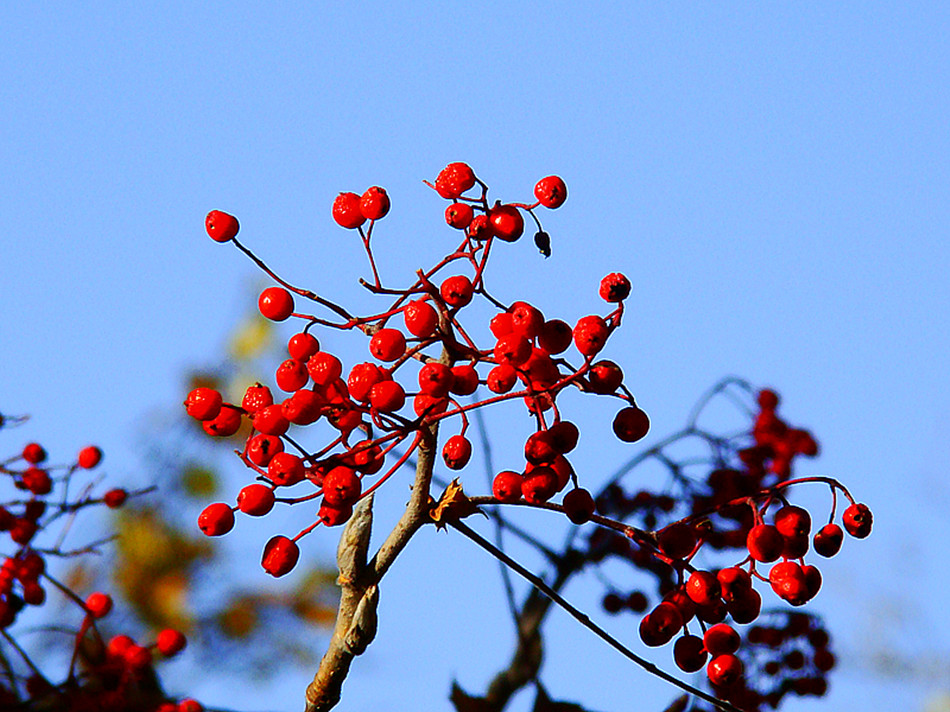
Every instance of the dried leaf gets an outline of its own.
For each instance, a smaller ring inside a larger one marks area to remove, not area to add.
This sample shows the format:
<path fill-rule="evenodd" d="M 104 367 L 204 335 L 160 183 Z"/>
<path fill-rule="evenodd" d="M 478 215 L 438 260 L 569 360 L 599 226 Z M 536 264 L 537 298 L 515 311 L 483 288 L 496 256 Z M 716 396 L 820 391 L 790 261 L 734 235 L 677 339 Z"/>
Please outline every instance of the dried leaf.
<path fill-rule="evenodd" d="M 460 481 L 456 478 L 449 484 L 437 503 L 430 511 L 430 517 L 438 529 L 443 529 L 447 522 L 459 520 L 476 513 L 482 513 L 469 499 L 464 493 Z"/>

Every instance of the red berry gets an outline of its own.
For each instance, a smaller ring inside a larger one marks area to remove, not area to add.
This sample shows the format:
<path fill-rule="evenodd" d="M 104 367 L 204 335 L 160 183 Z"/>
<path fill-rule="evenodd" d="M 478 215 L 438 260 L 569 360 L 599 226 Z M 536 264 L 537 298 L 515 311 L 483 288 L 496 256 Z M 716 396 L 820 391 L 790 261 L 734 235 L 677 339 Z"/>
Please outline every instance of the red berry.
<path fill-rule="evenodd" d="M 157 634 L 156 641 L 156 648 L 166 657 L 171 657 L 175 655 L 185 648 L 187 641 L 185 636 L 181 631 L 174 629 L 164 629 Z"/>
<path fill-rule="evenodd" d="M 559 489 L 559 478 L 554 469 L 545 465 L 533 468 L 525 474 L 521 489 L 522 495 L 528 502 L 535 503 L 547 502 Z"/>
<path fill-rule="evenodd" d="M 238 508 L 243 512 L 252 516 L 263 516 L 270 512 L 273 507 L 275 502 L 275 498 L 273 490 L 265 484 L 255 483 L 245 486 L 239 493 L 237 499 Z"/>
<path fill-rule="evenodd" d="M 671 602 L 665 601 L 659 604 L 641 621 L 640 628 L 641 639 L 649 646 L 654 647 L 667 644 L 682 628 L 683 624 L 682 615 L 677 607 Z"/>
<path fill-rule="evenodd" d="M 445 219 L 448 225 L 457 229 L 467 229 L 472 222 L 474 215 L 473 207 L 465 203 L 456 202 L 447 207 L 445 213 Z"/>
<path fill-rule="evenodd" d="M 273 397 L 269 388 L 257 382 L 255 385 L 248 387 L 242 400 L 242 407 L 249 415 L 253 415 L 261 409 L 274 403 Z"/>
<path fill-rule="evenodd" d="M 734 686 L 741 680 L 744 669 L 743 664 L 739 658 L 731 654 L 722 654 L 714 657 L 709 663 L 707 667 L 707 675 L 711 683 L 717 687 L 728 688 Z"/>
<path fill-rule="evenodd" d="M 505 363 L 515 366 L 523 365 L 532 355 L 532 346 L 528 339 L 520 333 L 516 332 L 498 339 L 494 348 L 493 353 L 498 363 Z"/>
<path fill-rule="evenodd" d="M 578 442 L 580 433 L 578 428 L 574 423 L 567 421 L 558 421 L 550 426 L 547 431 L 549 435 L 551 444 L 554 449 L 557 453 L 564 454 L 571 452 L 576 446 Z"/>
<path fill-rule="evenodd" d="M 817 553 L 822 556 L 828 558 L 832 557 L 840 551 L 843 540 L 843 532 L 840 526 L 833 523 L 829 523 L 823 527 L 815 534 L 813 542 L 814 548 Z"/>
<path fill-rule="evenodd" d="M 567 190 L 565 182 L 559 176 L 553 175 L 541 179 L 535 184 L 534 193 L 536 198 L 540 204 L 548 208 L 553 209 L 560 207 L 566 201 L 567 195 Z"/>
<path fill-rule="evenodd" d="M 591 391 L 597 394 L 607 394 L 614 393 L 621 384 L 623 380 L 623 373 L 620 367 L 612 361 L 608 360 L 601 360 L 591 366 L 587 376 Z"/>
<path fill-rule="evenodd" d="M 319 419 L 323 402 L 320 396 L 315 391 L 301 388 L 281 403 L 281 412 L 290 424 L 307 425 Z"/>
<path fill-rule="evenodd" d="M 784 538 L 775 526 L 766 524 L 760 524 L 753 527 L 747 536 L 746 544 L 752 558 L 757 561 L 766 563 L 774 561 L 781 556 L 784 545 Z"/>
<path fill-rule="evenodd" d="M 707 651 L 714 656 L 722 654 L 732 654 L 739 650 L 741 642 L 740 635 L 729 625 L 724 623 L 720 623 L 710 627 L 704 635 L 704 645 Z"/>
<path fill-rule="evenodd" d="M 647 414 L 636 406 L 630 406 L 620 410 L 614 418 L 612 427 L 615 434 L 621 441 L 628 442 L 635 442 L 645 437 L 649 430 L 650 424 L 649 418 Z"/>
<path fill-rule="evenodd" d="M 387 378 L 387 373 L 375 363 L 365 362 L 353 366 L 347 379 L 347 389 L 350 397 L 357 401 L 368 402 L 370 398 L 370 392 L 373 386 Z"/>
<path fill-rule="evenodd" d="M 233 216 L 222 211 L 212 210 L 206 217 L 205 225 L 208 235 L 214 240 L 221 243 L 227 242 L 233 239 L 239 231 L 239 224 L 237 219 Z"/>
<path fill-rule="evenodd" d="M 292 315 L 294 308 L 294 302 L 293 297 L 290 292 L 282 287 L 270 287 L 263 290 L 259 296 L 258 305 L 260 313 L 266 318 L 275 321 L 284 321 Z"/>
<path fill-rule="evenodd" d="M 478 386 L 479 380 L 477 372 L 473 366 L 469 365 L 457 365 L 452 368 L 452 384 L 450 388 L 450 392 L 456 395 L 466 396 L 474 393 Z"/>
<path fill-rule="evenodd" d="M 132 644 L 123 654 L 123 658 L 128 667 L 134 671 L 142 670 L 148 667 L 152 662 L 152 655 L 149 648 L 143 646 Z"/>
<path fill-rule="evenodd" d="M 845 530 L 852 536 L 856 538 L 866 538 L 871 532 L 873 518 L 870 509 L 864 503 L 856 503 L 849 506 L 843 514 L 843 522 Z"/>
<path fill-rule="evenodd" d="M 519 301 L 512 304 L 509 310 L 511 317 L 511 325 L 512 331 L 519 333 L 528 339 L 534 339 L 540 332 L 545 323 L 543 314 L 537 308 L 532 305 L 522 301 Z"/>
<path fill-rule="evenodd" d="M 188 415 L 198 420 L 204 421 L 211 420 L 217 416 L 221 409 L 223 403 L 223 399 L 221 395 L 217 390 L 206 387 L 200 387 L 192 390 L 188 395 L 184 403 Z"/>
<path fill-rule="evenodd" d="M 384 464 L 385 460 L 382 456 L 382 449 L 378 444 L 370 445 L 371 441 L 365 440 L 355 444 L 348 454 L 343 463 L 365 474 L 370 475 L 374 474 L 380 470 Z"/>
<path fill-rule="evenodd" d="M 686 593 L 691 600 L 698 605 L 703 606 L 712 606 L 721 596 L 721 587 L 717 576 L 708 571 L 697 570 L 690 575 L 686 585 Z"/>
<path fill-rule="evenodd" d="M 290 572 L 295 566 L 299 558 L 299 548 L 295 542 L 285 536 L 279 535 L 270 539 L 265 546 L 262 558 L 262 566 L 266 572 L 275 577 L 280 577 Z"/>
<path fill-rule="evenodd" d="M 518 473 L 511 471 L 502 471 L 496 475 L 493 481 L 492 492 L 494 497 L 502 502 L 513 502 L 519 500 L 522 494 L 521 488 L 523 481 L 523 477 Z"/>
<path fill-rule="evenodd" d="M 323 481 L 324 501 L 332 506 L 339 507 L 352 504 L 358 499 L 361 492 L 361 481 L 353 469 L 345 466 L 337 466 L 330 470 L 325 476 Z"/>
<path fill-rule="evenodd" d="M 285 434 L 289 428 L 289 422 L 283 413 L 281 404 L 273 404 L 259 410 L 253 417 L 253 422 L 254 428 L 266 435 L 279 436 Z"/>
<path fill-rule="evenodd" d="M 86 599 L 85 604 L 90 616 L 96 619 L 104 618 L 112 609 L 113 605 L 113 600 L 108 594 L 100 592 L 94 592 Z"/>
<path fill-rule="evenodd" d="M 706 663 L 708 657 L 708 653 L 704 648 L 703 639 L 697 636 L 689 635 L 684 635 L 677 639 L 673 651 L 675 664 L 685 672 L 695 672 L 701 669 Z"/>
<path fill-rule="evenodd" d="M 317 515 L 317 519 L 326 526 L 337 526 L 345 523 L 351 517 L 353 509 L 352 505 L 348 504 L 337 507 L 332 506 L 324 501 L 321 505 Z"/>
<path fill-rule="evenodd" d="M 466 231 L 467 235 L 473 240 L 478 241 L 484 241 L 494 236 L 488 214 L 482 213 L 474 216 Z"/>
<path fill-rule="evenodd" d="M 275 373 L 275 380 L 278 387 L 285 392 L 292 393 L 304 387 L 309 380 L 309 374 L 304 362 L 296 359 L 288 359 L 281 363 Z"/>
<path fill-rule="evenodd" d="M 374 186 L 367 189 L 360 198 L 359 207 L 362 216 L 370 220 L 378 220 L 385 216 L 389 211 L 390 207 L 390 200 L 386 190 L 378 186 Z"/>
<path fill-rule="evenodd" d="M 443 398 L 448 395 L 454 382 L 454 377 L 452 369 L 445 365 L 436 361 L 430 361 L 423 366 L 419 372 L 418 379 L 421 391 L 426 394 L 438 398 Z"/>
<path fill-rule="evenodd" d="M 474 186 L 476 181 L 474 173 L 468 165 L 462 162 L 455 162 L 447 165 L 439 174 L 435 182 L 435 189 L 443 198 L 456 199 L 469 189 Z"/>
<path fill-rule="evenodd" d="M 28 443 L 23 449 L 21 456 L 27 462 L 34 465 L 41 463 L 46 459 L 47 454 L 44 448 L 40 445 L 36 443 Z"/>
<path fill-rule="evenodd" d="M 692 526 L 682 523 L 674 523 L 658 531 L 658 543 L 661 551 L 673 559 L 683 559 L 691 553 L 697 542 L 696 533 Z"/>
<path fill-rule="evenodd" d="M 403 310 L 404 321 L 408 331 L 415 336 L 421 338 L 428 338 L 434 334 L 438 325 L 438 313 L 434 307 L 424 300 L 418 300 L 408 303 Z"/>
<path fill-rule="evenodd" d="M 445 398 L 436 398 L 423 393 L 416 395 L 413 401 L 413 409 L 417 416 L 441 414 L 446 411 L 449 401 Z"/>
<path fill-rule="evenodd" d="M 592 356 L 601 350 L 604 346 L 609 334 L 606 322 L 600 317 L 596 315 L 592 315 L 580 318 L 573 331 L 573 337 L 576 348 L 583 356 Z"/>
<path fill-rule="evenodd" d="M 524 450 L 525 454 L 525 458 L 531 465 L 537 465 L 551 463 L 559 453 L 553 446 L 553 439 L 547 430 L 534 432 L 527 438 Z"/>
<path fill-rule="evenodd" d="M 369 345 L 369 350 L 372 355 L 382 361 L 390 362 L 395 361 L 402 357 L 405 353 L 406 345 L 405 336 L 397 329 L 385 328 L 379 330 L 372 338 Z"/>
<path fill-rule="evenodd" d="M 79 466 L 84 469 L 93 469 L 102 461 L 103 454 L 100 448 L 96 446 L 87 446 L 80 451 L 78 457 L 77 462 Z"/>
<path fill-rule="evenodd" d="M 238 431 L 242 423 L 241 412 L 237 409 L 230 406 L 224 406 L 214 419 L 203 421 L 202 426 L 203 430 L 209 435 L 217 437 L 226 437 L 232 435 Z"/>
<path fill-rule="evenodd" d="M 761 389 L 757 395 L 757 401 L 761 409 L 773 411 L 779 406 L 780 398 L 776 391 L 769 389 Z"/>
<path fill-rule="evenodd" d="M 233 528 L 235 520 L 233 511 L 231 507 L 224 503 L 213 503 L 205 508 L 198 517 L 198 525 L 202 532 L 208 536 L 220 536 L 226 534 Z"/>
<path fill-rule="evenodd" d="M 727 601 L 727 609 L 734 622 L 738 624 L 746 624 L 751 622 L 759 616 L 762 602 L 760 594 L 754 589 L 750 587 L 741 594 L 735 597 L 731 600 Z"/>
<path fill-rule="evenodd" d="M 204 712 L 204 707 L 197 701 L 187 697 L 179 702 L 176 708 L 176 712 Z"/>
<path fill-rule="evenodd" d="M 524 229 L 524 220 L 519 210 L 512 205 L 500 204 L 491 208 L 488 214 L 488 219 L 492 232 L 500 239 L 507 242 L 515 242 L 522 236 Z"/>
<path fill-rule="evenodd" d="M 629 296 L 631 289 L 631 284 L 628 278 L 620 273 L 611 273 L 604 277 L 601 281 L 599 288 L 599 295 L 606 301 L 612 303 L 621 302 Z"/>
<path fill-rule="evenodd" d="M 348 229 L 355 229 L 362 225 L 366 219 L 361 210 L 361 197 L 355 193 L 349 192 L 341 192 L 335 199 L 332 206 L 332 216 L 335 222 L 342 227 Z"/>
<path fill-rule="evenodd" d="M 463 275 L 457 275 L 446 278 L 442 283 L 440 287 L 440 293 L 442 298 L 449 307 L 456 308 L 460 308 L 465 306 L 471 302 L 473 296 L 474 290 L 473 286 L 469 278 Z"/>
<path fill-rule="evenodd" d="M 543 323 L 538 334 L 538 344 L 551 355 L 562 353 L 572 344 L 573 335 L 571 327 L 564 321 L 557 319 L 553 319 Z"/>
<path fill-rule="evenodd" d="M 247 457 L 255 464 L 261 467 L 267 467 L 272 457 L 284 449 L 283 441 L 278 437 L 271 435 L 261 433 L 250 438 L 247 443 L 246 450 Z"/>
<path fill-rule="evenodd" d="M 107 491 L 103 496 L 103 500 L 107 507 L 111 509 L 116 509 L 121 507 L 127 499 L 128 493 L 125 489 L 115 488 Z"/>
<path fill-rule="evenodd" d="M 491 369 L 486 380 L 486 385 L 493 393 L 502 394 L 509 392 L 513 387 L 517 379 L 517 373 L 511 365 L 505 364 L 501 364 Z"/>
<path fill-rule="evenodd" d="M 112 637 L 106 647 L 106 655 L 111 658 L 121 658 L 126 650 L 134 644 L 134 640 L 129 635 L 119 635 Z"/>
<path fill-rule="evenodd" d="M 468 463 L 472 454 L 472 446 L 470 441 L 462 435 L 452 435 L 446 442 L 443 447 L 442 456 L 445 463 L 448 468 L 454 470 L 459 470 L 465 467 Z"/>
<path fill-rule="evenodd" d="M 45 495 L 50 493 L 52 489 L 52 480 L 48 472 L 42 469 L 34 467 L 30 467 L 23 472 L 22 477 L 22 485 L 34 495 Z"/>
<path fill-rule="evenodd" d="M 388 413 L 392 413 L 401 409 L 405 404 L 406 396 L 403 387 L 397 382 L 393 380 L 383 380 L 371 387 L 370 394 L 370 403 L 372 407 L 381 412 Z"/>
<path fill-rule="evenodd" d="M 326 352 L 318 352 L 311 357 L 307 362 L 307 369 L 315 384 L 322 386 L 328 386 L 339 379 L 342 373 L 342 364 L 336 356 Z"/>
<path fill-rule="evenodd" d="M 320 345 L 317 339 L 312 335 L 306 332 L 302 332 L 292 336 L 288 342 L 288 353 L 292 358 L 305 363 L 311 356 L 319 351 Z"/>
<path fill-rule="evenodd" d="M 774 592 L 782 598 L 793 605 L 801 605 L 809 599 L 809 591 L 804 572 L 799 564 L 793 561 L 784 561 L 773 566 L 769 574 L 769 582 Z"/>
<path fill-rule="evenodd" d="M 595 510 L 595 504 L 592 496 L 589 491 L 583 488 L 575 488 L 565 494 L 562 503 L 565 513 L 572 523 L 579 525 L 589 521 Z"/>
<path fill-rule="evenodd" d="M 290 453 L 283 452 L 279 452 L 272 457 L 268 465 L 268 477 L 274 485 L 281 486 L 291 486 L 303 480 L 305 475 L 305 469 L 302 460 L 297 456 Z"/>
<path fill-rule="evenodd" d="M 774 519 L 774 525 L 783 536 L 787 538 L 791 538 L 803 536 L 807 537 L 810 532 L 811 524 L 811 517 L 807 510 L 793 505 L 786 505 L 776 512 Z"/>

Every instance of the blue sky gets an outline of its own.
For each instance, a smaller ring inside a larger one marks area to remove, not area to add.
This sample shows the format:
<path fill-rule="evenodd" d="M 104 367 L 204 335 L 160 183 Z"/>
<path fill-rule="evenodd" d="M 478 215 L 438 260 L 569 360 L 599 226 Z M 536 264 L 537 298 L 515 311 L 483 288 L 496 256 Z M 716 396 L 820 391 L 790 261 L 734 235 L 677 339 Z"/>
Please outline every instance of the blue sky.
<path fill-rule="evenodd" d="M 136 471 L 135 422 L 149 409 L 180 404 L 182 368 L 217 356 L 230 326 L 245 312 L 255 273 L 242 256 L 205 238 L 202 220 L 212 207 L 238 214 L 244 240 L 289 280 L 366 305 L 354 282 L 365 270 L 357 240 L 330 222 L 329 207 L 337 192 L 383 184 L 393 198 L 393 212 L 379 228 L 379 259 L 388 275 L 403 275 L 437 258 L 455 237 L 441 222 L 442 203 L 422 183 L 450 161 L 468 161 L 499 198 L 528 199 L 536 179 L 555 172 L 566 178 L 570 200 L 545 219 L 555 252 L 546 262 L 526 243 L 499 254 L 492 281 L 508 299 L 526 298 L 569 321 L 597 308 L 596 284 L 606 272 L 623 271 L 635 284 L 625 324 L 610 346 L 659 435 L 677 428 L 699 393 L 730 372 L 782 391 L 786 417 L 813 429 L 824 447 L 811 472 L 838 476 L 876 512 L 875 535 L 826 565 L 825 590 L 816 602 L 838 636 L 843 664 L 826 700 L 792 702 L 786 709 L 864 708 L 919 709 L 939 690 L 939 677 L 922 672 L 897 683 L 871 667 L 876 655 L 889 652 L 947 666 L 949 633 L 942 603 L 948 580 L 942 537 L 950 495 L 944 477 L 950 442 L 948 180 L 948 11 L 941 3 L 601 4 L 595 10 L 576 3 L 349 3 L 329 9 L 298 2 L 272 8 L 246 3 L 7 5 L 0 9 L 0 167 L 0 249 L 6 276 L 0 332 L 0 412 L 34 414 L 33 433 L 64 453 L 95 440 L 107 451 L 113 477 Z M 480 587 L 494 565 L 450 536 L 426 533 L 385 584 L 380 639 L 356 666 L 343 709 L 365 709 L 382 694 L 391 706 L 442 709 L 452 675 L 477 688 L 509 648 L 502 598 Z M 550 652 L 548 674 L 595 709 L 617 709 L 616 700 L 644 699 L 644 709 L 662 709 L 672 691 L 612 657 L 568 622 L 550 624 L 575 652 Z M 590 454 L 607 471 L 630 453 L 608 437 L 590 436 Z M 286 710 L 299 706 L 299 690 L 293 685 L 245 700 Z M 211 683 L 197 691 L 210 703 L 242 706 Z M 443 567 L 450 582 L 419 586 L 419 575 Z M 465 645 L 405 645 L 409 634 Z"/>

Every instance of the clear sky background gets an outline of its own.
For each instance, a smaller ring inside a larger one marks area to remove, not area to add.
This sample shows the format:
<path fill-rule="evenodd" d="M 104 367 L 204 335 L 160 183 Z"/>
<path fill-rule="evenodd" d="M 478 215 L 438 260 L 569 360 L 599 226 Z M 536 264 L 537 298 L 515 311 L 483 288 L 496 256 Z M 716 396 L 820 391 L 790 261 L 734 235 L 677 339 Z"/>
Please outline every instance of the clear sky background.
<path fill-rule="evenodd" d="M 393 200 L 393 212 L 378 228 L 379 260 L 393 280 L 436 259 L 457 237 L 441 221 L 443 202 L 421 183 L 450 161 L 467 160 L 502 199 L 529 200 L 536 179 L 555 172 L 567 179 L 570 199 L 560 211 L 543 215 L 555 249 L 546 262 L 526 240 L 498 254 L 492 284 L 506 300 L 525 298 L 568 321 L 601 308 L 595 286 L 607 271 L 624 271 L 635 284 L 627 319 L 605 355 L 620 362 L 658 437 L 680 426 L 696 396 L 731 372 L 784 393 L 783 414 L 817 434 L 824 453 L 802 473 L 838 475 L 875 513 L 875 533 L 824 566 L 825 588 L 813 604 L 834 630 L 841 664 L 823 701 L 792 700 L 785 709 L 924 709 L 950 678 L 945 537 L 948 525 L 950 252 L 947 242 L 950 150 L 949 11 L 943 3 L 490 3 L 279 3 L 5 3 L 0 10 L 0 252 L 5 277 L 0 320 L 0 412 L 33 414 L 34 422 L 16 438 L 42 437 L 51 450 L 70 453 L 90 441 L 104 446 L 112 478 L 136 472 L 135 425 L 149 409 L 178 407 L 183 367 L 217 359 L 230 327 L 247 310 L 256 274 L 247 259 L 205 237 L 202 218 L 213 207 L 239 215 L 243 239 L 287 279 L 355 304 L 367 304 L 354 283 L 366 271 L 357 238 L 332 224 L 328 209 L 338 191 L 385 185 Z M 382 587 L 380 638 L 354 666 L 341 709 L 444 709 L 451 678 L 478 690 L 508 655 L 512 639 L 494 564 L 455 536 L 426 531 Z M 558 641 L 544 669 L 552 692 L 602 710 L 661 710 L 674 691 L 623 661 L 557 613 L 548 628 Z M 177 666 L 183 688 L 210 704 L 246 709 L 299 709 L 303 675 L 264 691 L 209 677 Z M 584 434 L 593 482 L 632 453 L 605 433 L 612 411 L 599 414 L 605 435 Z M 609 620 L 621 637 L 636 642 L 634 619 Z M 898 678 L 878 666 L 886 654 L 906 665 Z M 581 585 L 568 593 L 600 614 Z M 258 541 L 239 565 L 258 566 Z M 405 495 L 395 484 L 390 517 Z M 672 668 L 666 649 L 656 658 Z"/>

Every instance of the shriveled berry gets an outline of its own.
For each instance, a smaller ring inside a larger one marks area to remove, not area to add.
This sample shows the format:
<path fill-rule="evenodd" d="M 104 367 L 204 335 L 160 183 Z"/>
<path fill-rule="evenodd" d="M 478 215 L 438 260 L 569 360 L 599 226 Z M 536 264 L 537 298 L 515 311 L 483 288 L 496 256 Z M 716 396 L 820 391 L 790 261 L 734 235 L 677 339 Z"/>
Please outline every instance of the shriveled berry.
<path fill-rule="evenodd" d="M 239 221 L 233 216 L 220 210 L 212 210 L 207 214 L 205 224 L 208 235 L 215 241 L 222 243 L 230 241 L 235 237 L 239 230 Z"/>
<path fill-rule="evenodd" d="M 534 190 L 535 197 L 539 202 L 543 206 L 551 209 L 555 209 L 563 205 L 567 198 L 567 190 L 565 182 L 558 176 L 552 175 L 541 179 L 536 184 Z"/>
<path fill-rule="evenodd" d="M 294 299 L 290 292 L 282 287 L 268 287 L 261 292 L 258 302 L 259 311 L 264 317 L 273 321 L 283 321 L 290 317 L 294 310 Z"/>
<path fill-rule="evenodd" d="M 299 557 L 299 549 L 296 543 L 285 536 L 279 535 L 271 538 L 265 546 L 262 558 L 262 566 L 266 572 L 275 577 L 279 577 L 288 573 L 295 567 Z"/>
<path fill-rule="evenodd" d="M 351 192 L 341 192 L 333 201 L 331 213 L 333 218 L 336 223 L 342 227 L 348 229 L 355 229 L 361 226 L 365 222 L 366 218 L 361 210 L 361 198 L 358 194 Z"/>
<path fill-rule="evenodd" d="M 201 513 L 198 518 L 198 525 L 202 532 L 208 536 L 220 536 L 229 532 L 233 527 L 235 522 L 234 513 L 231 507 L 224 503 L 214 503 L 207 506 Z"/>
<path fill-rule="evenodd" d="M 359 207 L 361 213 L 367 220 L 378 220 L 382 218 L 389 212 L 391 204 L 390 199 L 386 191 L 382 187 L 376 186 L 372 186 L 366 190 L 360 198 Z"/>

